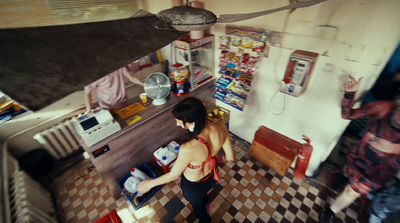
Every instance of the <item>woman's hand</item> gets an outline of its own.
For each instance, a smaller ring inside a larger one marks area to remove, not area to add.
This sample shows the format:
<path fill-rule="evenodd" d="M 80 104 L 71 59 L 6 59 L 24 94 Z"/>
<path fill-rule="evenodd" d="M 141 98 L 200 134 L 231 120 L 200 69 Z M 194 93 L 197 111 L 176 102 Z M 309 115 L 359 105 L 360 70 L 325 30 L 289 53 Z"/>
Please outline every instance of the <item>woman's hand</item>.
<path fill-rule="evenodd" d="M 347 92 L 356 92 L 358 89 L 363 78 L 364 77 L 359 78 L 358 82 L 353 76 L 349 75 L 350 81 L 345 82 L 344 86 L 344 90 Z"/>
<path fill-rule="evenodd" d="M 137 192 L 141 194 L 145 194 L 146 193 L 152 189 L 151 182 L 153 180 L 145 180 L 141 182 L 140 182 L 136 189 L 137 189 Z"/>

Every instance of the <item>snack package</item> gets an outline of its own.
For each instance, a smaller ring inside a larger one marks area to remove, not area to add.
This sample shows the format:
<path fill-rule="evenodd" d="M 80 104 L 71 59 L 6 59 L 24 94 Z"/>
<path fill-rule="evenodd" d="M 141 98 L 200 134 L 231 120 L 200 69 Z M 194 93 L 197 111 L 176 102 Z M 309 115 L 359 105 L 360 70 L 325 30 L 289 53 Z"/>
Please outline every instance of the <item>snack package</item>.
<path fill-rule="evenodd" d="M 234 72 L 235 71 L 233 71 L 229 69 L 228 68 L 225 74 L 226 75 L 230 77 L 232 77 Z"/>
<path fill-rule="evenodd" d="M 242 73 L 238 78 L 239 79 L 239 83 L 242 85 L 243 89 L 245 89 L 248 93 L 250 90 L 250 88 L 253 77 L 252 75 L 246 73 Z"/>
<path fill-rule="evenodd" d="M 234 60 L 235 61 L 228 62 L 227 65 L 227 69 L 230 71 L 235 72 L 239 72 L 240 70 L 240 63 Z"/>
<path fill-rule="evenodd" d="M 254 76 L 255 72 L 255 68 L 254 67 L 250 67 L 252 68 L 248 69 L 247 74 L 250 75 Z"/>
<path fill-rule="evenodd" d="M 241 64 L 240 67 L 239 72 L 243 74 L 247 73 L 248 69 L 248 66 L 245 64 Z"/>
<path fill-rule="evenodd" d="M 220 62 L 219 67 L 222 67 L 220 68 L 225 67 L 226 67 L 228 62 L 224 59 L 221 59 Z"/>
<path fill-rule="evenodd" d="M 228 59 L 233 60 L 233 59 L 236 55 L 236 53 L 234 52 L 229 52 L 229 53 L 227 57 Z"/>
<path fill-rule="evenodd" d="M 249 38 L 242 38 L 242 48 L 251 49 L 253 46 L 253 40 Z"/>
<path fill-rule="evenodd" d="M 239 81 L 244 82 L 245 82 L 246 78 L 246 74 L 241 74 L 239 77 Z"/>
<path fill-rule="evenodd" d="M 232 78 L 237 78 L 239 75 L 239 73 L 235 71 L 233 71 L 229 69 L 225 68 L 221 68 L 219 72 L 219 73 Z"/>
<path fill-rule="evenodd" d="M 255 66 L 257 63 L 260 57 L 261 56 L 250 56 L 249 61 L 249 63 L 248 64 L 253 67 L 255 67 Z"/>
<path fill-rule="evenodd" d="M 242 97 L 246 97 L 248 96 L 248 92 L 241 86 L 239 82 L 233 81 L 226 87 L 226 88 L 230 90 L 236 94 L 242 96 Z"/>
<path fill-rule="evenodd" d="M 228 70 L 226 67 L 221 67 L 220 71 L 218 72 L 221 74 L 222 74 L 226 75 Z"/>
<path fill-rule="evenodd" d="M 241 59 L 240 55 L 236 55 L 235 58 L 234 56 L 232 60 L 235 62 L 240 62 Z"/>
<path fill-rule="evenodd" d="M 238 78 L 240 76 L 240 72 L 235 71 L 235 72 L 232 73 L 232 77 L 234 78 Z"/>
<path fill-rule="evenodd" d="M 234 95 L 230 93 L 228 93 L 224 98 L 225 101 L 240 108 L 240 109 L 244 109 L 243 108 L 245 104 L 245 99 L 243 99 Z"/>
<path fill-rule="evenodd" d="M 223 50 L 229 49 L 230 42 L 231 38 L 228 36 L 220 36 L 220 49 L 225 49 Z"/>
<path fill-rule="evenodd" d="M 250 58 L 250 54 L 248 53 L 243 53 L 241 63 L 243 64 L 247 64 L 248 63 Z"/>
<path fill-rule="evenodd" d="M 228 67 L 226 68 L 231 70 L 231 71 L 235 70 L 235 69 L 237 65 L 234 63 L 232 63 L 228 62 L 226 67 Z"/>
<path fill-rule="evenodd" d="M 214 92 L 213 97 L 219 100 L 223 101 L 227 93 L 218 89 L 218 90 Z"/>
<path fill-rule="evenodd" d="M 229 53 L 229 51 L 227 50 L 222 50 L 221 52 L 220 59 L 226 59 L 228 57 Z"/>
<path fill-rule="evenodd" d="M 260 53 L 263 52 L 264 48 L 264 44 L 265 46 L 264 42 L 259 41 L 255 41 L 253 42 L 252 51 Z"/>
<path fill-rule="evenodd" d="M 241 41 L 242 41 L 240 37 L 235 36 L 231 38 L 231 40 L 232 46 L 239 47 L 241 46 Z"/>
<path fill-rule="evenodd" d="M 230 84 L 232 80 L 228 78 L 222 77 L 221 76 L 215 84 L 216 87 L 219 88 L 225 88 Z"/>

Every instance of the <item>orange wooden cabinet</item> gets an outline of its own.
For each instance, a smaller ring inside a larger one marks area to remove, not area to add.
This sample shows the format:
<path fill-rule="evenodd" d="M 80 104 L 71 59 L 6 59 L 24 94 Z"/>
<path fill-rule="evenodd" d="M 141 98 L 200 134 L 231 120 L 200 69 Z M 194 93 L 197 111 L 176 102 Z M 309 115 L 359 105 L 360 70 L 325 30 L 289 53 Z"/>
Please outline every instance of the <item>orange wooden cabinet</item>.
<path fill-rule="evenodd" d="M 250 155 L 254 157 L 264 164 L 273 169 L 282 176 L 285 175 L 291 164 L 295 158 L 301 146 L 300 143 L 283 135 L 268 128 L 262 125 L 257 131 L 254 138 L 252 145 L 250 148 Z"/>

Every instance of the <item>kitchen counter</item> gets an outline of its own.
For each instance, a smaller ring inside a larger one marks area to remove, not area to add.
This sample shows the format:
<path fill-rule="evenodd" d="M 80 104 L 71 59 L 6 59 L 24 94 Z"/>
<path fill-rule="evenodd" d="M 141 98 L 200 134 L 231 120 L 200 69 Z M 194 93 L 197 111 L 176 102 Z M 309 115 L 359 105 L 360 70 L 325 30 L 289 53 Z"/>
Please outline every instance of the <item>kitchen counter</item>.
<path fill-rule="evenodd" d="M 129 117 L 123 119 L 117 115 L 114 116 L 115 120 L 121 125 L 121 130 L 112 135 L 89 147 L 81 140 L 81 144 L 86 152 L 90 155 L 90 158 L 95 167 L 106 183 L 115 198 L 121 196 L 121 192 L 116 182 L 129 173 L 131 168 L 136 167 L 145 162 L 150 163 L 154 163 L 153 154 L 157 149 L 173 140 L 180 142 L 187 131 L 176 125 L 176 122 L 171 113 L 172 108 L 179 102 L 188 97 L 195 97 L 205 102 L 207 111 L 215 106 L 215 100 L 212 96 L 214 89 L 214 79 L 211 80 L 192 90 L 187 95 L 181 96 L 169 95 L 165 104 L 156 106 L 151 103 L 152 99 L 149 98 L 149 103 L 144 109 Z M 128 100 L 116 106 L 116 111 L 138 102 L 142 104 L 139 95 Z M 124 121 L 138 114 L 142 118 L 130 125 Z M 96 151 L 100 155 L 96 157 L 93 155 Z"/>

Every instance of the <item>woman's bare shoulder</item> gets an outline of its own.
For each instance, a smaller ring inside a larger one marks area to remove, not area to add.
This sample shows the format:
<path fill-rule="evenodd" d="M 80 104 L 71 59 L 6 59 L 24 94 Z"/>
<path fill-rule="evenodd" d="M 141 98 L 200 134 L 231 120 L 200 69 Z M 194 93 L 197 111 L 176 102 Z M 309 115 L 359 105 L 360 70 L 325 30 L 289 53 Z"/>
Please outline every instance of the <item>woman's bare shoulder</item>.
<path fill-rule="evenodd" d="M 180 150 L 182 149 L 186 151 L 190 151 L 195 145 L 196 147 L 197 140 L 193 139 L 185 143 L 180 146 Z"/>
<path fill-rule="evenodd" d="M 214 123 L 209 123 L 212 125 L 210 125 L 212 129 L 212 130 L 217 131 L 221 133 L 223 133 L 221 132 L 225 133 L 227 132 L 227 128 L 225 124 L 226 123 L 221 122 L 218 122 Z"/>

